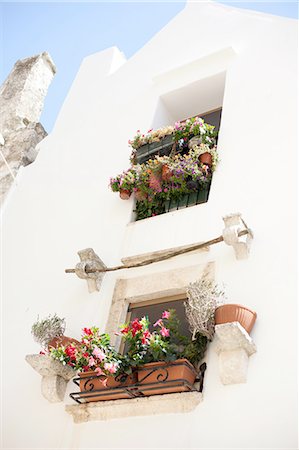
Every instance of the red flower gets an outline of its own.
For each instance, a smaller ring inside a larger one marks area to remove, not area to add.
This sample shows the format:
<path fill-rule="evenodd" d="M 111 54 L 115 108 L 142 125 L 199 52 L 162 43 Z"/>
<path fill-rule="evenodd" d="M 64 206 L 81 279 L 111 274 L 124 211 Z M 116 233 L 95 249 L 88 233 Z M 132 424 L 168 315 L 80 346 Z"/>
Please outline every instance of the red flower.
<path fill-rule="evenodd" d="M 83 356 L 86 358 L 90 357 L 89 356 L 89 353 L 85 352 L 84 354 L 83 352 Z"/>
<path fill-rule="evenodd" d="M 90 328 L 83 328 L 83 331 L 85 335 L 92 335 L 92 332 Z"/>
<path fill-rule="evenodd" d="M 66 355 L 72 359 L 74 359 L 76 355 L 76 349 L 72 344 L 68 346 L 67 346 L 65 350 Z"/>
<path fill-rule="evenodd" d="M 44 355 L 47 354 L 43 351 L 40 351 L 39 353 L 40 355 Z"/>
<path fill-rule="evenodd" d="M 87 366 L 83 366 L 83 371 L 86 372 L 90 370 L 90 368 L 87 364 Z"/>
<path fill-rule="evenodd" d="M 127 326 L 128 327 L 124 327 L 124 328 L 120 330 L 122 334 L 127 334 L 129 331 L 129 327 Z"/>
<path fill-rule="evenodd" d="M 141 339 L 142 344 L 145 345 L 149 343 L 148 339 L 152 336 L 151 335 L 149 331 L 147 329 L 143 334 L 142 338 Z"/>
<path fill-rule="evenodd" d="M 133 320 L 131 324 L 133 338 L 135 336 L 138 331 L 142 330 L 142 325 L 139 321 L 137 317 L 136 319 Z"/>

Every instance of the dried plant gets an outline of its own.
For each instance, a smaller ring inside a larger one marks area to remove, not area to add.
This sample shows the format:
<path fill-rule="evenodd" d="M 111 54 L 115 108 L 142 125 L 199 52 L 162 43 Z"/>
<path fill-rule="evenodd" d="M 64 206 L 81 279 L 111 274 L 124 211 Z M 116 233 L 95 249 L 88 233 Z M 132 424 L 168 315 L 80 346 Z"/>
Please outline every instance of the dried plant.
<path fill-rule="evenodd" d="M 35 341 L 41 344 L 43 348 L 46 348 L 48 344 L 53 338 L 58 337 L 63 335 L 66 327 L 65 318 L 59 318 L 56 313 L 54 315 L 50 315 L 46 318 L 41 320 L 40 321 L 39 316 L 37 320 L 32 326 L 31 332 L 33 336 Z"/>
<path fill-rule="evenodd" d="M 206 279 L 201 279 L 193 283 L 190 283 L 187 289 L 187 299 L 184 304 L 187 318 L 192 334 L 193 332 L 193 339 L 197 333 L 207 337 L 211 341 L 213 337 L 215 328 L 215 311 L 216 307 L 223 303 L 225 296 L 224 291 L 220 290 L 217 285 L 212 280 Z"/>

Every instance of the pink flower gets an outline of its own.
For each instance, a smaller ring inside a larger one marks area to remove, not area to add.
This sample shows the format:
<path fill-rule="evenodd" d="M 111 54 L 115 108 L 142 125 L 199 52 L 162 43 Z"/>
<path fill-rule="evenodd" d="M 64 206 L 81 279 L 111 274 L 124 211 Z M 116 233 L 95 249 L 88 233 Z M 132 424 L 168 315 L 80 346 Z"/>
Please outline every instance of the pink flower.
<path fill-rule="evenodd" d="M 104 374 L 104 373 L 100 367 L 97 367 L 95 370 L 96 374 L 99 376 L 103 374 Z"/>
<path fill-rule="evenodd" d="M 95 365 L 95 359 L 91 356 L 89 359 L 88 365 L 90 366 L 88 367 L 91 367 Z"/>
<path fill-rule="evenodd" d="M 143 334 L 141 341 L 143 345 L 147 345 L 149 343 L 149 339 L 151 336 L 150 332 L 147 329 Z"/>
<path fill-rule="evenodd" d="M 164 327 L 162 327 L 160 331 L 161 335 L 165 337 L 169 337 L 169 329 L 167 329 Z"/>
<path fill-rule="evenodd" d="M 157 326 L 161 326 L 162 320 L 163 319 L 158 319 L 160 320 L 157 320 L 153 326 L 156 327 Z"/>
<path fill-rule="evenodd" d="M 170 316 L 170 312 L 166 310 L 162 313 L 162 319 L 169 319 Z"/>
<path fill-rule="evenodd" d="M 106 378 L 102 380 L 100 378 L 100 380 L 103 385 L 103 386 L 107 387 L 107 384 L 108 378 Z"/>
<path fill-rule="evenodd" d="M 117 363 L 113 363 L 114 362 L 110 363 L 105 363 L 104 365 L 104 369 L 111 373 L 111 374 L 116 373 L 116 372 L 118 368 L 118 367 Z"/>
<path fill-rule="evenodd" d="M 96 347 L 95 347 L 92 353 L 93 355 L 101 361 L 103 361 L 106 357 L 106 355 L 100 348 Z"/>

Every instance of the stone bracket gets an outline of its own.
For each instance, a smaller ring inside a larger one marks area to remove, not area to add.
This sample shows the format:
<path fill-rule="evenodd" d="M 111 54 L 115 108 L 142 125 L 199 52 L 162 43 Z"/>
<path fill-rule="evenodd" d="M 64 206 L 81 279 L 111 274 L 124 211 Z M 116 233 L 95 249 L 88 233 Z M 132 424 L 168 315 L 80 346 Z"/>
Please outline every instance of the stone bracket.
<path fill-rule="evenodd" d="M 74 377 L 76 373 L 71 367 L 62 365 L 61 363 L 55 360 L 50 355 L 35 354 L 31 355 L 27 355 L 25 359 L 31 367 L 35 370 L 42 376 L 41 389 L 42 394 L 49 402 L 53 403 L 62 402 L 65 394 L 68 381 Z"/>
<path fill-rule="evenodd" d="M 92 248 L 87 248 L 77 252 L 81 261 L 76 265 L 75 272 L 78 277 L 87 281 L 88 288 L 89 294 L 100 290 L 101 286 L 105 273 L 106 272 L 86 272 L 86 269 L 106 269 L 106 266 Z"/>
<path fill-rule="evenodd" d="M 249 256 L 250 248 L 253 237 L 253 233 L 246 225 L 244 221 L 241 217 L 241 213 L 232 213 L 234 214 L 227 215 L 222 218 L 225 224 L 222 235 L 225 243 L 233 247 L 235 253 L 236 259 L 247 259 Z M 244 230 L 244 228 L 248 230 L 248 234 L 245 236 L 239 237 L 238 234 L 240 231 Z"/>
<path fill-rule="evenodd" d="M 127 399 L 93 402 L 77 405 L 66 405 L 65 411 L 73 416 L 74 423 L 79 423 L 97 420 L 104 420 L 124 418 L 135 416 L 140 416 L 189 412 L 196 408 L 203 398 L 203 394 L 199 392 L 183 392 L 181 393 L 176 393 L 159 395 L 155 395 L 147 397 L 139 397 L 132 399 Z"/>
<path fill-rule="evenodd" d="M 256 352 L 256 347 L 252 339 L 244 328 L 240 324 L 239 322 L 232 322 L 218 325 L 215 326 L 215 349 L 219 356 L 219 369 L 221 382 L 225 385 L 229 384 L 246 383 L 247 377 L 248 360 L 251 355 Z"/>

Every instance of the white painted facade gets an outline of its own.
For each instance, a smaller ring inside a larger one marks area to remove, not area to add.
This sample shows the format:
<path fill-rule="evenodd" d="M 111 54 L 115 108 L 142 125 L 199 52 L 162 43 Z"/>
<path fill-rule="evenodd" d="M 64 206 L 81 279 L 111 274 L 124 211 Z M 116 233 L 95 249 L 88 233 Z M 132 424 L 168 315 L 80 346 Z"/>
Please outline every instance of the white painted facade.
<path fill-rule="evenodd" d="M 297 21 L 241 10 L 211 3 L 190 3 L 168 25 L 128 61 L 116 47 L 85 58 L 59 115 L 53 132 L 41 143 L 38 159 L 20 173 L 3 211 L 3 245 L 2 360 L 3 448 L 65 448 L 70 449 L 111 448 L 296 449 L 297 445 L 296 224 L 296 97 Z M 40 352 L 29 332 L 38 314 L 42 317 L 55 312 L 67 319 L 66 335 L 79 338 L 81 327 L 95 325 L 105 330 L 116 280 L 177 269 L 178 280 L 182 269 L 215 261 L 217 281 L 225 284 L 229 302 L 244 304 L 258 313 L 257 321 L 251 334 L 258 351 L 249 358 L 248 383 L 224 386 L 219 380 L 218 357 L 212 343 L 208 349 L 203 401 L 191 412 L 125 418 L 76 424 L 65 411 L 65 403 L 74 404 L 66 394 L 64 403 L 50 404 L 40 394 L 41 377 L 25 362 L 25 355 Z M 127 168 L 130 151 L 127 142 L 140 129 L 156 128 L 224 105 L 218 147 L 221 161 L 214 175 L 208 203 L 133 223 L 133 200 L 123 201 L 108 189 L 109 178 Z M 238 210 L 255 234 L 249 259 L 237 262 L 232 248 L 222 243 L 212 247 L 209 252 L 191 254 L 146 267 L 106 275 L 100 291 L 89 295 L 85 281 L 63 271 L 79 262 L 76 252 L 91 246 L 108 267 L 120 263 L 121 258 L 212 239 L 222 234 L 222 216 Z"/>

